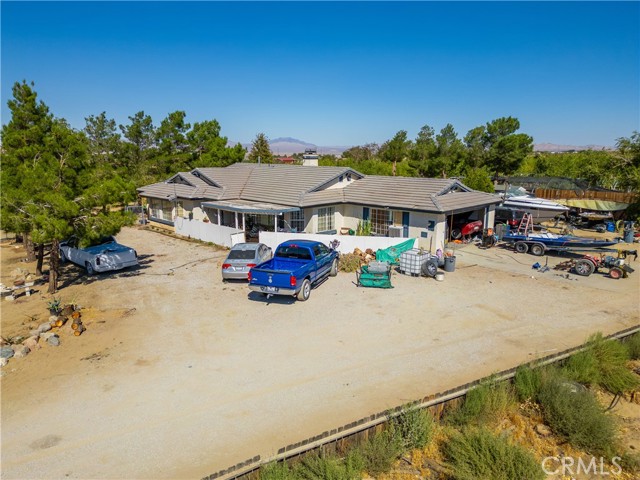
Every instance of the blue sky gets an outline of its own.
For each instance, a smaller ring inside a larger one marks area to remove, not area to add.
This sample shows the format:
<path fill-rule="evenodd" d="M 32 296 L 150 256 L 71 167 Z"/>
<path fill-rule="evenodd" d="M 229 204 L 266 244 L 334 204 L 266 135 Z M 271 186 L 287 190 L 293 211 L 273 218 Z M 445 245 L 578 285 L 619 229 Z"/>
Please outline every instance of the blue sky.
<path fill-rule="evenodd" d="M 1 2 L 2 123 L 9 121 L 8 101 L 14 81 L 34 81 L 36 90 L 55 115 L 66 118 L 76 129 L 84 127 L 84 117 L 105 111 L 120 124 L 140 109 L 151 115 L 156 125 L 172 110 L 185 110 L 189 122 L 217 119 L 229 140 L 249 142 L 261 131 L 271 138 L 290 136 L 323 146 L 384 142 L 400 130 L 407 130 L 412 139 L 425 123 L 438 129 L 451 122 L 461 137 L 470 129 L 500 116 L 515 116 L 521 121 L 521 131 L 532 135 L 536 143 L 614 145 L 615 139 L 640 129 L 640 2 L 451 2 L 447 3 L 327 2 L 182 2 Z"/>

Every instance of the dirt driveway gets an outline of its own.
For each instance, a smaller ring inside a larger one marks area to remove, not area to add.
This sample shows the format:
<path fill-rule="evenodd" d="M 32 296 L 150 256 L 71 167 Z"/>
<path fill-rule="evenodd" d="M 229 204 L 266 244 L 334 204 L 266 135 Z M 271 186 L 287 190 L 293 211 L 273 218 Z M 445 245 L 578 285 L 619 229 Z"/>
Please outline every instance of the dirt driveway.
<path fill-rule="evenodd" d="M 250 294 L 243 283 L 222 284 L 218 270 L 225 252 L 146 231 L 126 228 L 117 239 L 135 248 L 143 256 L 140 269 L 88 279 L 72 266 L 65 273 L 66 286 L 59 295 L 85 307 L 86 334 L 75 338 L 68 327 L 61 328 L 61 347 L 44 346 L 23 359 L 13 359 L 1 370 L 2 478 L 198 478 L 257 455 L 268 457 L 283 446 L 382 410 L 580 343 L 595 330 L 610 333 L 639 323 L 639 272 L 619 282 L 600 276 L 568 279 L 552 271 L 540 274 L 530 269 L 535 258 L 498 249 L 483 251 L 471 245 L 457 252 L 457 269 L 442 281 L 394 275 L 392 290 L 355 288 L 353 274 L 342 274 L 322 284 L 305 304 L 282 298 L 269 302 Z M 4 337 L 16 335 L 47 319 L 46 295 L 37 295 L 2 304 L 2 331 Z M 23 253 L 5 243 L 1 247 L 3 283 Z"/>

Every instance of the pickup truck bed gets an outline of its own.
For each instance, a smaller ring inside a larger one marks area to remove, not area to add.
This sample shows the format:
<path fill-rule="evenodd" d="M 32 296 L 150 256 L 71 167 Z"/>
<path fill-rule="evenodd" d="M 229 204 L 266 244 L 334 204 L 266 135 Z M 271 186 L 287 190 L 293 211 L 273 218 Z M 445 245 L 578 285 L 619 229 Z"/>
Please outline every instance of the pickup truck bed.
<path fill-rule="evenodd" d="M 304 301 L 309 298 L 311 286 L 328 275 L 336 276 L 338 266 L 337 253 L 321 243 L 305 240 L 291 240 L 278 246 L 273 258 L 251 269 L 249 276 L 249 286 L 250 290 L 269 295 L 288 295 L 297 296 L 298 300 Z"/>

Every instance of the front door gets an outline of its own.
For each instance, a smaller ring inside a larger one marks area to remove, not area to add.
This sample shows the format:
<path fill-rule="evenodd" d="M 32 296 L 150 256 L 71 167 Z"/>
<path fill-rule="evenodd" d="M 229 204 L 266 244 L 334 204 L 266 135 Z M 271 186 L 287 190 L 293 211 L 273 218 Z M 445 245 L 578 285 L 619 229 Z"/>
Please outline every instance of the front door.
<path fill-rule="evenodd" d="M 403 212 L 402 215 L 403 235 L 404 239 L 409 237 L 409 230 L 410 212 Z"/>

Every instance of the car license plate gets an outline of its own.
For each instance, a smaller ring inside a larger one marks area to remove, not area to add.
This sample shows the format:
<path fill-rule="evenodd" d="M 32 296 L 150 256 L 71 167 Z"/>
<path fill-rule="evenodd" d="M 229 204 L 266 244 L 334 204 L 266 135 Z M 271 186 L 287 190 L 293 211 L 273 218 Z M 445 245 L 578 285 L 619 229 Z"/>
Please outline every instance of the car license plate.
<path fill-rule="evenodd" d="M 278 292 L 279 288 L 277 287 L 262 287 L 262 290 L 265 292 L 269 292 L 273 293 Z"/>

